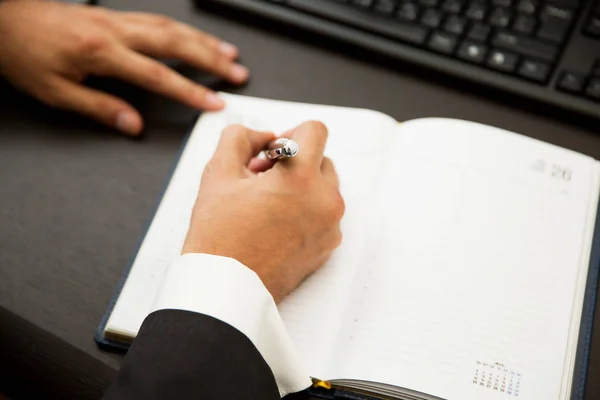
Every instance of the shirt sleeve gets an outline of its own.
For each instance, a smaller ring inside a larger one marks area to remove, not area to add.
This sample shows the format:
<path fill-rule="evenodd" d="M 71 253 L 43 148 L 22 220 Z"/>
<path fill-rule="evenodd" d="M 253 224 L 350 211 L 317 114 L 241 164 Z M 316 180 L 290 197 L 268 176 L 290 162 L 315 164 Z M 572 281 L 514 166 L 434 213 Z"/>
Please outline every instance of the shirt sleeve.
<path fill-rule="evenodd" d="M 311 383 L 310 376 L 297 353 L 282 320 L 272 297 L 258 276 L 251 270 L 236 260 L 231 258 L 205 254 L 186 254 L 179 257 L 166 271 L 151 311 L 170 309 L 186 310 L 211 316 L 224 322 L 237 329 L 252 341 L 273 372 L 281 396 L 306 389 Z"/>

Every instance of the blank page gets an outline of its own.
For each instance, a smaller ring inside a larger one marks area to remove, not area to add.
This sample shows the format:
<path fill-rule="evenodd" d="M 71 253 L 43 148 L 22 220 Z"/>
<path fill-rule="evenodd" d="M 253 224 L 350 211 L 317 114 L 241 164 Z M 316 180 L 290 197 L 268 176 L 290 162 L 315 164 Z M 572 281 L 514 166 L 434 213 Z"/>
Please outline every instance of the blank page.
<path fill-rule="evenodd" d="M 367 244 L 339 337 L 335 364 L 327 378 L 362 379 L 406 387 L 451 400 L 510 399 L 535 400 L 562 399 L 561 388 L 567 362 L 579 322 L 581 296 L 577 291 L 585 280 L 598 195 L 597 163 L 591 158 L 541 142 L 494 128 L 457 120 L 423 119 L 401 125 L 391 146 L 393 155 L 382 175 L 376 205 L 377 215 L 368 229 Z M 572 310 L 579 313 L 572 322 Z"/>
<path fill-rule="evenodd" d="M 179 254 L 187 231 L 203 168 L 214 152 L 222 130 L 229 124 L 240 123 L 257 130 L 271 130 L 279 134 L 307 120 L 321 120 L 329 127 L 329 139 L 325 153 L 333 159 L 340 178 L 341 190 L 346 202 L 347 211 L 343 223 L 344 242 L 326 266 L 307 281 L 280 305 L 281 314 L 294 342 L 309 366 L 315 366 L 315 375 L 329 358 L 329 354 L 315 354 L 312 347 L 316 344 L 333 343 L 347 299 L 348 288 L 352 283 L 362 249 L 368 204 L 373 195 L 371 191 L 381 166 L 373 161 L 384 146 L 385 139 L 392 136 L 397 122 L 383 114 L 371 111 L 337 107 L 290 103 L 223 94 L 228 105 L 223 112 L 203 114 L 192 134 L 131 269 L 130 273 L 108 322 L 105 333 L 134 337 L 151 307 L 166 268 Z"/>

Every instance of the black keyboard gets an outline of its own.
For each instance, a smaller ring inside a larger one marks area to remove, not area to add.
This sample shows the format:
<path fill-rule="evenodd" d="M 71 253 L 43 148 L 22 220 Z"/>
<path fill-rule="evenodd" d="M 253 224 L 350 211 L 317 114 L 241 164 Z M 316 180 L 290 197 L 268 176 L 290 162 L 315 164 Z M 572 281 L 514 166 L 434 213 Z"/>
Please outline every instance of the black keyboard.
<path fill-rule="evenodd" d="M 563 110 L 600 120 L 600 0 L 322 0 L 197 0 L 199 6 L 223 6 L 273 20 L 372 51 L 393 59 L 411 63 L 507 92 Z"/>

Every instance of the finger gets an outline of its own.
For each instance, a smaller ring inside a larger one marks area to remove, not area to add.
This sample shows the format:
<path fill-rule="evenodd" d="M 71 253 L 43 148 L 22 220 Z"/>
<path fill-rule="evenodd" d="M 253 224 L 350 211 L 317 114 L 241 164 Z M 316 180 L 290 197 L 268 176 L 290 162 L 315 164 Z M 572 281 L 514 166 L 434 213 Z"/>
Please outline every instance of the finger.
<path fill-rule="evenodd" d="M 221 110 L 224 106 L 224 101 L 212 91 L 193 82 L 159 62 L 119 45 L 107 58 L 106 62 L 97 72 L 103 75 L 114 77 L 133 83 L 143 88 L 166 96 L 194 108 L 209 110 Z"/>
<path fill-rule="evenodd" d="M 272 168 L 274 164 L 274 161 L 263 158 L 255 157 L 249 161 L 247 168 L 252 172 L 255 173 L 264 172 Z"/>
<path fill-rule="evenodd" d="M 321 122 L 317 121 L 309 121 L 302 124 L 290 131 L 280 136 L 295 140 L 299 146 L 299 154 L 287 162 L 291 165 L 298 165 L 309 166 L 317 170 L 321 167 L 325 147 L 328 135 L 327 127 Z"/>
<path fill-rule="evenodd" d="M 231 125 L 224 130 L 214 155 L 213 159 L 217 167 L 235 176 L 248 176 L 248 165 L 251 159 L 257 155 L 260 151 L 266 147 L 267 143 L 275 138 L 274 134 L 270 132 L 262 132 L 254 131 L 240 125 Z"/>
<path fill-rule="evenodd" d="M 139 12 L 121 12 L 120 14 L 123 19 L 132 23 L 144 24 L 155 29 L 174 24 L 180 24 L 192 30 L 198 38 L 214 47 L 220 47 L 224 54 L 232 58 L 237 57 L 238 53 L 237 47 L 203 31 L 197 29 L 191 26 L 177 21 L 166 16 L 149 13 Z"/>
<path fill-rule="evenodd" d="M 51 99 L 48 103 L 58 108 L 80 113 L 108 126 L 115 128 L 129 135 L 136 136 L 140 133 L 143 127 L 143 120 L 137 111 L 128 103 L 116 97 L 100 91 L 94 90 L 78 84 L 65 80 L 60 80 L 53 89 L 53 92 L 59 94 L 60 97 Z"/>
<path fill-rule="evenodd" d="M 238 51 L 236 47 L 204 33 L 190 26 L 164 17 L 154 16 L 137 18 L 138 21 L 128 24 L 126 30 L 126 41 L 129 47 L 136 50 L 155 57 L 174 59 L 182 60 L 194 67 L 208 71 L 229 80 L 234 83 L 242 83 L 247 80 L 249 73 L 246 67 L 234 62 L 235 57 L 237 57 Z"/>
<path fill-rule="evenodd" d="M 321 164 L 321 171 L 325 179 L 333 185 L 339 189 L 339 178 L 335 169 L 333 162 L 328 157 L 324 157 Z"/>

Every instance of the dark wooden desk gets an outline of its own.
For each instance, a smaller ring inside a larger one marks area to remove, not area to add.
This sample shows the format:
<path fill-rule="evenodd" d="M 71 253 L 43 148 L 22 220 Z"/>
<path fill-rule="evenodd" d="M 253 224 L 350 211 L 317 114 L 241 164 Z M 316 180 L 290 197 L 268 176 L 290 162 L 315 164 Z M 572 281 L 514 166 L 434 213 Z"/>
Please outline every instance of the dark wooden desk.
<path fill-rule="evenodd" d="M 123 356 L 99 351 L 93 340 L 94 332 L 151 214 L 182 139 L 196 112 L 151 95 L 126 87 L 114 87 L 142 110 L 147 120 L 147 133 L 143 141 L 127 140 L 85 120 L 47 109 L 0 83 L 0 390 L 13 398 L 76 399 L 98 398 L 111 382 Z M 165 13 L 211 32 L 240 46 L 244 63 L 252 70 L 252 82 L 238 93 L 271 98 L 373 108 L 403 120 L 426 116 L 443 116 L 469 119 L 519 132 L 600 158 L 600 135 L 539 115 L 517 109 L 456 89 L 437 85 L 406 73 L 376 66 L 371 63 L 342 55 L 231 20 L 199 12 L 187 0 L 106 0 L 101 4 L 117 8 Z M 595 329 L 588 378 L 586 400 L 600 399 L 600 329 Z"/>

